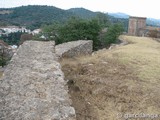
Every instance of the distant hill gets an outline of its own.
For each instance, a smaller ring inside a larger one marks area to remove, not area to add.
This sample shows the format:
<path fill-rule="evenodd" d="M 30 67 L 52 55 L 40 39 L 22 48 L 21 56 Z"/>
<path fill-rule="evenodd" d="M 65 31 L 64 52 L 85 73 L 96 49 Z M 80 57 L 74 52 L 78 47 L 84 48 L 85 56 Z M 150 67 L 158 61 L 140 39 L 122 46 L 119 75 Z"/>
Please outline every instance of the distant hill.
<path fill-rule="evenodd" d="M 7 25 L 15 25 L 26 26 L 30 28 L 31 29 L 39 28 L 42 24 L 49 24 L 52 22 L 58 21 L 59 22 L 65 22 L 69 18 L 73 16 L 77 16 L 83 19 L 91 19 L 97 16 L 97 13 L 83 8 L 72 8 L 68 10 L 65 10 L 51 6 L 44 6 L 34 5 L 30 5 L 28 6 L 24 6 L 13 8 L 8 8 L 6 9 L 0 8 L 0 26 Z"/>
<path fill-rule="evenodd" d="M 148 18 L 147 17 L 147 22 L 146 20 L 147 25 L 152 26 L 160 26 L 160 19 Z M 121 18 L 128 19 L 130 15 L 123 13 L 118 13 L 120 12 L 116 13 L 109 13 L 109 15 L 114 17 L 117 18 Z"/>
<path fill-rule="evenodd" d="M 0 26 L 11 25 L 23 26 L 27 26 L 29 29 L 33 29 L 38 28 L 43 24 L 49 24 L 56 21 L 60 22 L 64 22 L 73 16 L 79 16 L 80 18 L 87 19 L 91 19 L 97 16 L 98 12 L 94 12 L 86 9 L 84 8 L 73 8 L 66 10 L 61 9 L 56 7 L 50 6 L 28 5 L 30 6 L 24 6 L 13 8 L 0 8 Z M 124 13 L 106 13 L 106 14 L 111 22 L 113 23 L 120 22 L 124 24 L 126 31 L 127 29 L 128 21 L 129 15 L 128 15 Z M 147 24 L 153 26 L 160 26 L 160 20 L 154 19 L 152 18 L 148 18 L 147 20 Z"/>
<path fill-rule="evenodd" d="M 107 13 L 110 15 L 116 18 L 129 18 L 129 15 L 128 14 L 117 12 L 119 13 Z"/>
<path fill-rule="evenodd" d="M 41 27 L 41 25 L 46 24 L 50 24 L 50 23 L 58 21 L 59 22 L 64 22 L 73 16 L 77 16 L 84 19 L 91 19 L 96 17 L 99 12 L 95 12 L 88 10 L 84 8 L 73 8 L 66 10 L 61 9 L 56 7 L 50 6 L 28 5 L 30 6 L 24 6 L 13 8 L 0 8 L 0 26 L 10 25 L 23 26 L 28 26 L 26 27 L 32 30 Z M 112 23 L 120 22 L 124 24 L 125 28 L 127 29 L 128 20 L 123 18 L 117 18 L 106 14 L 106 15 Z"/>
<path fill-rule="evenodd" d="M 0 13 L 3 13 L 1 14 L 0 15 L 0 22 L 6 23 L 7 24 L 22 25 L 31 27 L 32 25 L 33 29 L 35 27 L 39 27 L 43 24 L 48 24 L 52 22 L 53 21 L 60 21 L 60 22 L 64 21 L 70 17 L 75 15 L 74 14 L 70 12 L 51 6 L 36 6 L 38 5 L 33 6 L 29 5 L 31 6 L 25 6 L 13 8 L 5 9 L 0 9 Z M 12 12 L 8 12 L 5 15 L 3 11 L 10 11 Z"/>
<path fill-rule="evenodd" d="M 98 12 L 94 12 L 86 9 L 84 8 L 73 8 L 66 10 L 65 10 L 51 6 L 42 6 L 34 5 L 30 5 L 28 6 L 24 6 L 13 8 L 8 8 L 6 9 L 0 8 L 0 26 L 7 25 L 13 25 L 26 26 L 30 28 L 28 29 L 33 29 L 38 28 L 43 24 L 49 24 L 52 22 L 58 21 L 59 22 L 65 22 L 69 18 L 73 16 L 75 16 L 79 17 L 83 19 L 91 19 L 96 17 Z"/>
<path fill-rule="evenodd" d="M 9 14 L 13 12 L 14 11 L 8 10 L 0 10 L 0 14 Z"/>
<path fill-rule="evenodd" d="M 91 19 L 96 17 L 99 12 L 95 12 L 88 10 L 84 8 L 73 8 L 66 10 L 65 10 L 51 6 L 42 6 L 34 5 L 30 5 L 28 6 L 24 6 L 13 8 L 8 8 L 6 9 L 0 8 L 0 26 L 11 25 L 24 26 L 28 26 L 26 27 L 32 30 L 41 27 L 41 25 L 46 24 L 50 24 L 50 23 L 58 21 L 59 22 L 64 22 L 70 18 L 70 17 L 74 16 L 78 17 L 77 16 L 84 19 Z M 106 14 L 106 15 L 111 22 L 111 23 L 115 23 L 120 22 L 124 24 L 126 31 L 127 29 L 128 20 L 123 18 L 117 18 Z"/>
<path fill-rule="evenodd" d="M 90 19 L 96 17 L 97 13 L 86 9 L 84 8 L 70 8 L 72 9 L 68 9 L 68 11 L 73 13 L 78 16 L 84 19 Z"/>
<path fill-rule="evenodd" d="M 154 26 L 159 26 L 160 28 L 160 19 L 148 18 L 147 19 L 147 25 Z"/>

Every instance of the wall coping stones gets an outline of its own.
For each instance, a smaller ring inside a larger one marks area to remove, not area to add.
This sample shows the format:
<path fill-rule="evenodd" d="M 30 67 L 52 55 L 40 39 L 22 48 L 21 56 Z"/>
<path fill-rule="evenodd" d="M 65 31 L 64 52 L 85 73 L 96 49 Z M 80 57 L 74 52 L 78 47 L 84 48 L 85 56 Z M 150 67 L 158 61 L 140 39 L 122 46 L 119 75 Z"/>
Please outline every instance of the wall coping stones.
<path fill-rule="evenodd" d="M 93 47 L 93 41 L 91 40 L 77 40 L 79 41 L 74 41 L 63 43 L 58 45 L 57 44 L 55 48 L 56 54 L 57 56 L 61 58 L 62 57 L 73 57 L 81 55 L 87 55 L 92 53 Z"/>

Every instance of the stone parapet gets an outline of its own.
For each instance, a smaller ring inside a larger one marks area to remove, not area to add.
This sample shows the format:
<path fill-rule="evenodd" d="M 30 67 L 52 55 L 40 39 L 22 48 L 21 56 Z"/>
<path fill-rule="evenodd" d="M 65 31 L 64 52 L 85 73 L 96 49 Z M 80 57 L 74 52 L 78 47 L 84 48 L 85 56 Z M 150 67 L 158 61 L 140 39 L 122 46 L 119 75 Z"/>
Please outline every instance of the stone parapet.
<path fill-rule="evenodd" d="M 56 53 L 57 56 L 61 58 L 62 57 L 73 57 L 81 55 L 87 55 L 92 53 L 93 47 L 93 41 L 91 40 L 79 40 L 77 41 L 73 41 L 57 45 L 56 45 L 55 49 Z"/>
<path fill-rule="evenodd" d="M 0 120 L 75 120 L 75 111 L 73 107 L 71 107 L 71 101 L 68 94 L 68 87 L 66 86 L 66 82 L 64 78 L 63 72 L 61 71 L 61 67 L 57 60 L 54 49 L 54 42 L 45 42 L 31 41 L 27 41 L 19 47 L 17 51 L 13 56 L 9 64 L 5 70 L 2 78 L 0 81 Z"/>

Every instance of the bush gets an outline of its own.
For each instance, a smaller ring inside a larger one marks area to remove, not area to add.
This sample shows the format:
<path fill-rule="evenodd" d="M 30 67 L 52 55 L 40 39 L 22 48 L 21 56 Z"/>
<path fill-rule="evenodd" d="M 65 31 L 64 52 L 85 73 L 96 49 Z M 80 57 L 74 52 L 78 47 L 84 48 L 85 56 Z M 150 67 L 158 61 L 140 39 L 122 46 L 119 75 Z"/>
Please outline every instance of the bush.
<path fill-rule="evenodd" d="M 158 36 L 158 30 L 150 30 L 148 35 L 150 36 L 148 37 L 157 38 Z"/>
<path fill-rule="evenodd" d="M 54 39 L 56 43 L 56 44 L 60 44 L 66 42 L 78 40 L 93 40 L 93 45 L 94 49 L 97 49 L 98 44 L 99 46 L 98 37 L 99 33 L 101 28 L 100 27 L 97 20 L 85 20 L 73 17 L 63 25 L 54 25 L 46 26 L 43 28 L 45 36 L 47 34 L 49 38 L 50 39 Z"/>
<path fill-rule="evenodd" d="M 124 29 L 122 25 L 120 24 L 113 24 L 115 25 L 111 25 L 108 29 L 105 35 L 104 40 L 106 45 L 108 46 L 112 43 L 116 43 L 120 34 L 122 34 L 122 33 Z"/>
<path fill-rule="evenodd" d="M 42 30 L 43 30 L 43 34 L 49 39 L 51 40 L 55 40 L 56 44 L 60 44 L 66 42 L 78 40 L 93 40 L 93 49 L 96 50 L 100 49 L 101 48 L 106 47 L 112 43 L 115 43 L 117 40 L 118 36 L 122 33 L 123 29 L 122 25 L 120 24 L 115 24 L 110 26 L 107 30 L 107 32 L 100 37 L 99 38 L 102 29 L 102 25 L 104 28 L 104 22 L 103 20 L 103 25 L 99 24 L 100 20 L 95 19 L 89 20 L 85 20 L 77 18 L 73 17 L 75 18 L 72 18 L 67 22 L 63 25 L 57 24 L 53 24 L 48 26 L 44 26 Z"/>

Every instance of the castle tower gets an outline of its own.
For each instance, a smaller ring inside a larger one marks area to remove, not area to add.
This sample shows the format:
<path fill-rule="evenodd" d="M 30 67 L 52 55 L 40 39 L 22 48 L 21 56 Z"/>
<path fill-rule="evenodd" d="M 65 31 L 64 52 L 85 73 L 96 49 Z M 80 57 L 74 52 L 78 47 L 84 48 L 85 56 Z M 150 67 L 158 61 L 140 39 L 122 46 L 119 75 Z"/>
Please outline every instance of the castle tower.
<path fill-rule="evenodd" d="M 130 16 L 129 19 L 128 31 L 128 35 L 138 36 L 139 34 L 139 29 L 147 27 L 146 26 L 146 18 L 144 17 L 136 17 Z"/>

